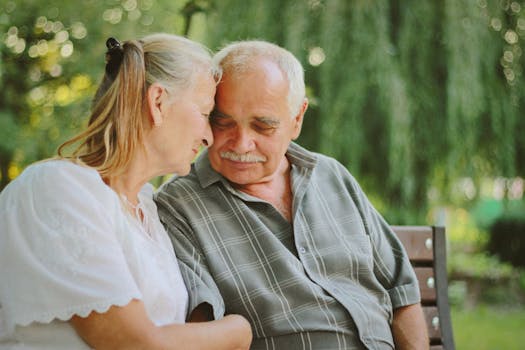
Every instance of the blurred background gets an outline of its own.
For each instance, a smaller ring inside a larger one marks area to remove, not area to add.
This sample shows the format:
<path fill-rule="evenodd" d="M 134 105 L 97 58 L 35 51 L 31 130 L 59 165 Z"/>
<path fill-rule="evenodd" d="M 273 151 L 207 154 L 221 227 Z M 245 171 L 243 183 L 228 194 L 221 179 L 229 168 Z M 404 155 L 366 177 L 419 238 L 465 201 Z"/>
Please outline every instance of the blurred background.
<path fill-rule="evenodd" d="M 231 40 L 258 38 L 274 42 L 292 51 L 304 64 L 309 105 L 299 143 L 311 149 L 336 157 L 353 173 L 378 209 L 391 224 L 441 225 L 446 227 L 448 240 L 448 264 L 454 333 L 458 349 L 523 349 L 525 342 L 525 219 L 524 183 L 525 171 L 525 89 L 524 79 L 525 1 L 497 0 L 263 0 L 90 0 L 78 1 L 0 0 L 0 191 L 30 163 L 53 155 L 57 146 L 85 125 L 91 99 L 104 70 L 105 41 L 110 35 L 125 40 L 160 31 L 185 35 L 215 50 Z"/>

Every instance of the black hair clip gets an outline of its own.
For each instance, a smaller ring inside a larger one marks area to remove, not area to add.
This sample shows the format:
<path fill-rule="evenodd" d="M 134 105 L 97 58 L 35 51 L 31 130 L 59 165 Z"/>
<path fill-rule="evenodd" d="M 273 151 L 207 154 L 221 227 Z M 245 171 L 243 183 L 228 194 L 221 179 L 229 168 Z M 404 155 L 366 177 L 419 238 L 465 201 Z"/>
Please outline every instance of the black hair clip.
<path fill-rule="evenodd" d="M 109 51 L 110 51 L 116 48 L 121 48 L 121 43 L 116 39 L 112 37 L 109 37 L 106 42 L 106 46 L 108 50 Z"/>
<path fill-rule="evenodd" d="M 123 57 L 123 48 L 121 43 L 116 39 L 111 37 L 106 40 L 106 46 L 108 50 L 106 53 L 106 65 L 105 70 L 107 75 L 113 80 L 115 79 L 118 73 Z"/>

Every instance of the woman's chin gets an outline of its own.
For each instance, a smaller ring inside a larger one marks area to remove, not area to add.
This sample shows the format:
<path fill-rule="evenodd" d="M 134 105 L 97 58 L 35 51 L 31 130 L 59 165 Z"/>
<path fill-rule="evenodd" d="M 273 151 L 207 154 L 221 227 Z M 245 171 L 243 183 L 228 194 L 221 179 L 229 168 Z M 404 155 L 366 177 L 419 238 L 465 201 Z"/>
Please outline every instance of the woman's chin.
<path fill-rule="evenodd" d="M 179 166 L 171 172 L 178 176 L 185 176 L 189 174 L 191 169 L 191 164 L 188 165 L 182 168 L 179 164 Z"/>

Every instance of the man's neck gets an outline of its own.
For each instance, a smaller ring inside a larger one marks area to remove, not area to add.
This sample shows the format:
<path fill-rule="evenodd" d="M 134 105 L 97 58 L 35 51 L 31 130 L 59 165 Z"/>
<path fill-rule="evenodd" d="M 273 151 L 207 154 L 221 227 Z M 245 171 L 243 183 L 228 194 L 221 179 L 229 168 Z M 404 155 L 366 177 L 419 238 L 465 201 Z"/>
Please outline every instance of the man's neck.
<path fill-rule="evenodd" d="M 290 171 L 291 167 L 288 160 L 285 156 L 283 161 L 273 176 L 263 182 L 244 185 L 237 185 L 233 184 L 233 187 L 252 196 L 265 200 L 271 204 L 289 221 L 291 221 L 292 199 L 292 194 L 290 182 Z"/>

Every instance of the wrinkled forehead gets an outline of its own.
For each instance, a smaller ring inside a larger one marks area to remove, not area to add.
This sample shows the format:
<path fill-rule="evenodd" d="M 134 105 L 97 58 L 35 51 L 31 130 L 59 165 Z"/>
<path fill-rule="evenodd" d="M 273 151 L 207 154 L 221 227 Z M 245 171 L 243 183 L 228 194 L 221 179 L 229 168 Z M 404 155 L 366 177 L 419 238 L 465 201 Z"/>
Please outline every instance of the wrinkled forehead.
<path fill-rule="evenodd" d="M 252 69 L 241 72 L 225 72 L 220 83 L 217 85 L 217 93 L 220 97 L 225 94 L 235 94 L 237 99 L 243 100 L 252 98 L 259 99 L 271 98 L 277 100 L 281 98 L 287 98 L 289 86 L 284 75 L 274 64 L 267 62 L 260 62 L 250 68 Z"/>
<path fill-rule="evenodd" d="M 286 77 L 277 64 L 267 59 L 261 58 L 256 60 L 255 60 L 248 66 L 241 69 L 228 69 L 223 71 L 222 79 L 218 86 L 231 88 L 236 86 L 240 86 L 258 88 L 280 91 L 284 89 L 288 90 L 288 82 Z M 249 94 L 252 90 L 250 89 L 245 92 Z"/>
<path fill-rule="evenodd" d="M 271 71 L 278 71 L 282 75 L 283 79 L 287 80 L 286 76 L 277 61 L 271 57 L 259 55 L 260 56 L 252 56 L 243 60 L 236 61 L 234 59 L 222 62 L 221 67 L 223 74 L 228 76 L 232 79 L 238 79 L 244 77 L 245 75 L 262 74 L 266 73 L 267 74 Z"/>

